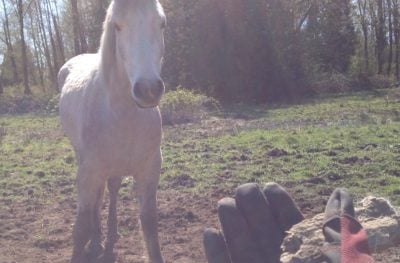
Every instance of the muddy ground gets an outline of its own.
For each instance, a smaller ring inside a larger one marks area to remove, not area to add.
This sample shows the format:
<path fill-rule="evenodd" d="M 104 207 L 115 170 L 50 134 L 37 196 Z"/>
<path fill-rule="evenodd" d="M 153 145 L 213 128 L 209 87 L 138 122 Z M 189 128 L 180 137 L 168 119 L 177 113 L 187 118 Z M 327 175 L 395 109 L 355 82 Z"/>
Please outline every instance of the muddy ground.
<path fill-rule="evenodd" d="M 75 213 L 75 201 L 71 197 L 56 205 L 51 202 L 49 206 L 15 202 L 0 208 L 0 263 L 33 263 L 40 262 L 63 263 L 68 262 L 72 247 L 71 236 Z M 220 189 L 216 187 L 209 192 L 199 194 L 189 192 L 183 188 L 171 190 L 159 190 L 159 214 L 160 220 L 159 224 L 161 245 L 166 262 L 173 263 L 199 263 L 206 262 L 202 246 L 202 232 L 205 227 L 219 227 L 216 215 L 216 204 L 219 199 L 233 194 L 233 189 Z M 136 263 L 145 262 L 143 245 L 140 234 L 137 213 L 137 204 L 133 197 L 126 196 L 119 202 L 119 222 L 121 238 L 116 245 L 117 258 L 116 262 L 121 263 L 131 262 Z M 286 185 L 307 216 L 311 216 L 322 211 L 327 198 L 312 200 L 307 196 L 296 190 L 296 186 Z M 400 248 L 394 248 L 383 253 L 375 255 L 377 262 L 400 262 Z M 103 216 L 105 220 L 107 208 L 104 204 L 103 211 Z"/>

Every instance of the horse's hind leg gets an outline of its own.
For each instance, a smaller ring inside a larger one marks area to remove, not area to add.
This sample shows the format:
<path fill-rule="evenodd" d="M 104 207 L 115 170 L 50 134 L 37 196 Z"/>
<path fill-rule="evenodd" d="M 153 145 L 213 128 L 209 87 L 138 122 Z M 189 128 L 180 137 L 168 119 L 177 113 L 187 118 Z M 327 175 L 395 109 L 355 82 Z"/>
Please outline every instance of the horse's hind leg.
<path fill-rule="evenodd" d="M 107 223 L 108 227 L 107 238 L 105 252 L 105 256 L 113 256 L 113 252 L 114 246 L 117 241 L 119 237 L 118 233 L 117 216 L 117 206 L 118 192 L 121 186 L 122 178 L 113 178 L 109 179 L 107 185 L 109 193 L 110 199 L 108 219 Z"/>
<path fill-rule="evenodd" d="M 96 211 L 96 205 L 99 195 L 104 188 L 104 183 L 93 173 L 88 171 L 87 169 L 79 168 L 78 171 L 77 182 L 78 204 L 78 212 L 73 231 L 73 251 L 71 263 L 81 263 L 85 262 L 85 247 L 94 232 L 94 228 L 95 224 L 94 215 Z"/>

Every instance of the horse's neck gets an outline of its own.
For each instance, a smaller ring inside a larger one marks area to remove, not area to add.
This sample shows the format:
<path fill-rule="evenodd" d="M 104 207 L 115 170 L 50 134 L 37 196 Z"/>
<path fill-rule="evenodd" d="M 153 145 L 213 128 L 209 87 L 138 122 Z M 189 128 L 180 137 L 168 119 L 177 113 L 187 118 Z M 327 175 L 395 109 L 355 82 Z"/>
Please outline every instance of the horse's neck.
<path fill-rule="evenodd" d="M 130 93 L 130 82 L 127 76 L 123 66 L 119 61 L 116 56 L 115 37 L 114 32 L 109 23 L 105 28 L 103 33 L 101 46 L 99 52 L 100 59 L 99 72 L 99 81 L 103 84 L 104 90 L 109 100 L 110 106 L 116 110 L 118 109 L 122 109 L 126 106 L 132 109 L 132 101 L 132 97 Z M 137 107 L 135 104 L 133 107 Z"/>
<path fill-rule="evenodd" d="M 106 82 L 110 82 L 114 80 L 115 76 L 114 75 L 120 71 L 118 64 L 117 66 L 116 49 L 116 41 L 114 29 L 111 26 L 110 22 L 105 21 L 105 25 L 101 39 L 101 43 L 99 51 L 98 51 L 100 58 L 99 72 Z"/>

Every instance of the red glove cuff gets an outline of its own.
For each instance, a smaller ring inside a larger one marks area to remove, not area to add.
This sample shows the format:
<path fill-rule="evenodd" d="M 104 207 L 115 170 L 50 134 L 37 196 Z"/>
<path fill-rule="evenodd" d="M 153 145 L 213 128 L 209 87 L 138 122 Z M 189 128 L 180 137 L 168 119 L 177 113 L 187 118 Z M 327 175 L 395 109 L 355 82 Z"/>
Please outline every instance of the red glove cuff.
<path fill-rule="evenodd" d="M 356 219 L 348 215 L 345 214 L 340 217 L 341 225 L 341 263 L 370 263 L 374 262 L 370 255 L 370 251 L 368 243 L 368 237 L 367 233 Z"/>

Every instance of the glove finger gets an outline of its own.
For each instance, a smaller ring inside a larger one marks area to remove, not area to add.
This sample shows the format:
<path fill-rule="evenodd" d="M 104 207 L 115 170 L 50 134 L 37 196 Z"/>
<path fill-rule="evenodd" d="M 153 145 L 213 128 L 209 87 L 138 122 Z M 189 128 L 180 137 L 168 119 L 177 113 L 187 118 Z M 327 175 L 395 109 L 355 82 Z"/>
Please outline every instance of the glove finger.
<path fill-rule="evenodd" d="M 270 205 L 272 212 L 276 219 L 278 223 L 282 228 L 283 231 L 287 231 L 294 225 L 304 220 L 304 217 L 300 210 L 292 198 L 289 194 L 283 187 L 278 184 L 274 183 L 267 183 L 264 188 L 263 192 L 267 199 Z"/>
<path fill-rule="evenodd" d="M 355 214 L 353 200 L 351 196 L 346 189 L 337 188 L 331 195 L 327 203 L 325 210 L 325 221 L 323 228 L 323 232 L 326 243 L 322 249 L 322 252 L 330 263 L 349 262 L 373 262 L 369 251 L 367 235 L 360 224 L 355 218 Z"/>
<path fill-rule="evenodd" d="M 256 242 L 263 256 L 267 262 L 279 262 L 281 251 L 280 246 L 284 236 L 283 232 L 272 214 L 270 204 L 261 191 L 257 184 L 253 183 L 250 183 L 239 186 L 236 190 L 235 199 L 238 208 L 245 218 L 252 236 Z"/>
<path fill-rule="evenodd" d="M 350 217 L 355 217 L 354 205 L 353 204 L 353 199 L 346 189 L 340 188 L 338 188 L 334 190 L 334 191 L 331 195 L 327 203 L 325 210 L 325 219 L 328 220 L 332 217 L 335 216 L 341 216 L 342 214 L 346 214 L 352 216 Z"/>
<path fill-rule="evenodd" d="M 237 263 L 265 263 L 261 255 L 255 242 L 252 238 L 247 224 L 244 218 L 237 208 L 236 205 L 235 200 L 231 198 L 223 198 L 218 203 L 218 213 L 223 232 L 226 242 L 231 258 L 232 262 Z"/>
<path fill-rule="evenodd" d="M 354 217 L 354 209 L 352 197 L 351 198 L 350 194 L 344 189 L 339 188 L 334 190 L 329 199 L 326 206 L 325 211 L 325 222 L 323 228 L 323 233 L 326 241 L 330 243 L 335 242 L 341 242 L 341 230 L 340 215 L 347 214 Z"/>
<path fill-rule="evenodd" d="M 231 262 L 229 256 L 224 238 L 219 230 L 213 229 L 214 228 L 209 228 L 204 231 L 203 236 L 203 243 L 205 251 L 206 256 L 208 263 L 229 263 Z"/>

